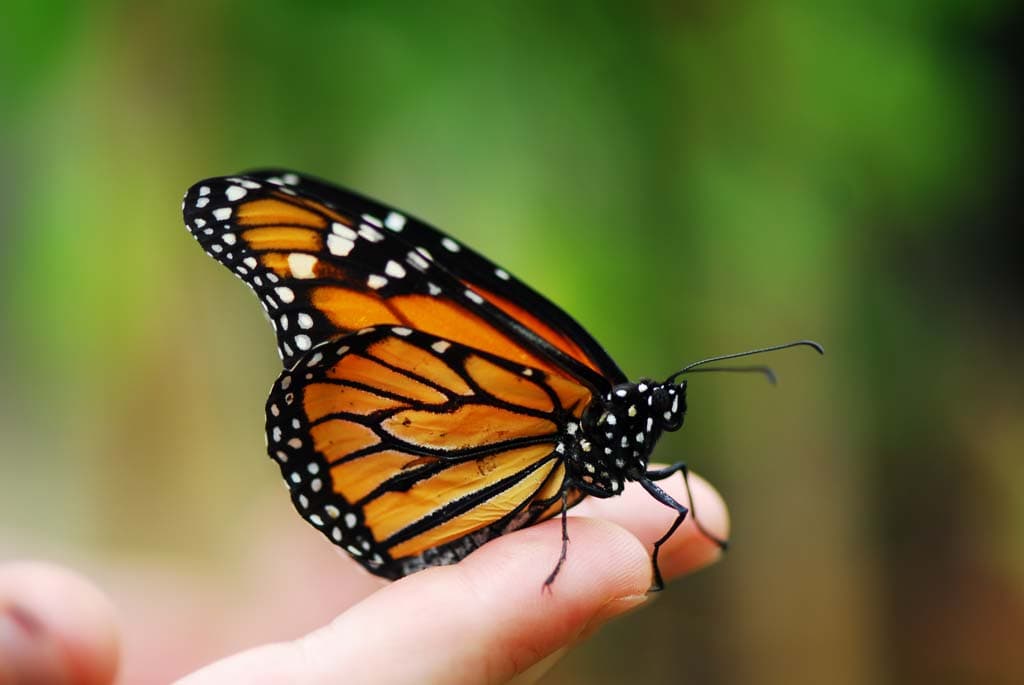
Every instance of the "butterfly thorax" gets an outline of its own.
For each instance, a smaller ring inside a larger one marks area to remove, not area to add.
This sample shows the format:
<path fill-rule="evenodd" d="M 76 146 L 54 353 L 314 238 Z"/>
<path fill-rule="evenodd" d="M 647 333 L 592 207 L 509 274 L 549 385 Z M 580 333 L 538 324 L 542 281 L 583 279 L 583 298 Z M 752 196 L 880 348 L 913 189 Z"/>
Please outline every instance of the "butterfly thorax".
<path fill-rule="evenodd" d="M 638 479 L 645 473 L 652 450 L 663 432 L 677 430 L 682 426 L 686 409 L 686 383 L 661 383 L 648 379 L 642 379 L 638 382 L 615 385 L 606 395 L 596 398 L 583 414 L 578 438 L 569 465 L 580 488 L 595 496 L 612 496 L 620 493 L 625 482 Z"/>

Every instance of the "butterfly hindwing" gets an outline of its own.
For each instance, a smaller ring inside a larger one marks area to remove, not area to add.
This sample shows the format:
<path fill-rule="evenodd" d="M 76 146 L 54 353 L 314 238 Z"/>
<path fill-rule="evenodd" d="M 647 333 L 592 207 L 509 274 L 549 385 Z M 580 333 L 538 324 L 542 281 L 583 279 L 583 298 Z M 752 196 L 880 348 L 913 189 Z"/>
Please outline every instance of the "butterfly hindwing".
<path fill-rule="evenodd" d="M 595 391 L 603 391 L 625 377 L 596 341 L 566 313 L 502 269 L 431 226 L 383 204 L 318 180 L 283 171 L 261 171 L 238 176 L 209 179 L 194 185 L 185 196 L 185 222 L 206 251 L 254 288 L 277 331 L 279 349 L 285 368 L 322 341 L 371 325 L 388 324 L 415 328 L 505 356 L 511 360 L 577 379 Z"/>
<path fill-rule="evenodd" d="M 574 382 L 434 335 L 402 327 L 374 327 L 325 343 L 304 355 L 278 378 L 267 402 L 268 451 L 278 463 L 300 514 L 374 573 L 394 579 L 425 566 L 456 561 L 491 538 L 560 513 L 562 490 L 567 490 L 570 507 L 583 497 L 567 480 L 564 440 L 575 432 L 590 391 Z"/>

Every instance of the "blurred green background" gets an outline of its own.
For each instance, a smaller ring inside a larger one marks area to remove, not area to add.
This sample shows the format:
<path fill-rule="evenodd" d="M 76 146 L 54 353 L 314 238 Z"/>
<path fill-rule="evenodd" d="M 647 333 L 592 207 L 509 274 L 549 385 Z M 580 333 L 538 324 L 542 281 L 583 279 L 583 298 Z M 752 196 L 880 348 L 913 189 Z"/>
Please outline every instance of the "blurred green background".
<path fill-rule="evenodd" d="M 771 359 L 782 380 L 774 389 L 753 378 L 694 376 L 687 427 L 658 446 L 661 461 L 684 458 L 719 487 L 731 505 L 735 546 L 723 563 L 669 589 L 650 608 L 611 625 L 556 666 L 547 683 L 1024 683 L 1024 451 L 1020 181 L 1020 16 L 1010 2 L 961 0 L 882 2 L 460 4 L 431 9 L 310 2 L 15 2 L 0 10 L 0 542 L 0 558 L 42 556 L 86 570 L 117 599 L 128 627 L 124 682 L 161 682 L 232 649 L 307 629 L 332 615 L 354 589 L 333 587 L 349 566 L 294 514 L 263 451 L 263 402 L 278 365 L 272 336 L 253 297 L 194 244 L 180 221 L 180 196 L 194 180 L 257 166 L 288 166 L 337 181 L 424 217 L 500 262 L 579 317 L 631 376 L 662 376 L 699 357 L 809 336 L 826 344 L 828 356 L 789 351 Z M 254 629 L 272 615 L 276 634 Z"/>

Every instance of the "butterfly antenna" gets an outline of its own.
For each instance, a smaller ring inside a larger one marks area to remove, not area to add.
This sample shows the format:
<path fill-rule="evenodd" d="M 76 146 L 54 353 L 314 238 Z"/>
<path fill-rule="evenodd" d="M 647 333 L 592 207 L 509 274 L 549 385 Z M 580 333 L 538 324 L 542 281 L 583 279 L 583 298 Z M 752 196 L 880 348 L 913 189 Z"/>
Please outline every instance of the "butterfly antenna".
<path fill-rule="evenodd" d="M 699 368 L 693 369 L 687 373 L 708 372 L 725 372 L 748 373 L 760 373 L 764 375 L 770 384 L 777 385 L 777 378 L 775 373 L 771 367 L 759 365 L 757 366 L 714 367 Z"/>
<path fill-rule="evenodd" d="M 667 378 L 666 383 L 672 383 L 677 377 L 686 373 L 701 371 L 751 371 L 764 373 L 774 385 L 775 376 L 769 367 L 723 367 L 708 369 L 701 369 L 697 368 L 706 364 L 725 360 L 739 358 L 801 346 L 811 347 L 820 354 L 824 355 L 824 349 L 819 343 L 809 340 L 799 340 L 793 342 L 735 353 L 706 358 L 690 364 Z"/>

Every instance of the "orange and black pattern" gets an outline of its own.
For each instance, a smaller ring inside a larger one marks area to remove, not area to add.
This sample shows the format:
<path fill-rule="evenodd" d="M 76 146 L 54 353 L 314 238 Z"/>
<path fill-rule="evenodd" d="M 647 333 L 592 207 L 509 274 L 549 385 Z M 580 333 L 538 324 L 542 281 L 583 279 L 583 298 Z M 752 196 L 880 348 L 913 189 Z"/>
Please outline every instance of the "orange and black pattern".
<path fill-rule="evenodd" d="M 563 550 L 547 582 L 553 581 L 567 553 L 566 511 L 585 496 L 608 497 L 621 493 L 626 481 L 639 481 L 654 497 L 677 511 L 677 522 L 655 545 L 655 575 L 658 586 L 657 551 L 688 512 L 653 482 L 686 470 L 684 465 L 648 471 L 648 459 L 660 434 L 683 424 L 686 382 L 642 380 L 631 384 L 599 344 L 569 315 L 504 270 L 437 229 L 394 208 L 315 179 L 284 171 L 261 171 L 200 181 L 185 194 L 184 223 L 206 252 L 254 289 L 275 331 L 283 368 L 267 403 L 267 442 L 301 515 L 374 574 L 395 579 L 427 566 L 453 563 L 497 535 L 561 514 L 563 525 Z"/>
<path fill-rule="evenodd" d="M 320 348 L 309 358 L 279 378 L 268 400 L 267 429 L 270 454 L 280 465 L 297 509 L 307 520 L 377 574 L 395 579 L 427 565 L 457 561 L 488 539 L 558 513 L 566 479 L 564 432 L 575 432 L 590 393 L 578 384 L 479 350 L 404 327 L 372 327 Z M 574 489 L 572 504 L 581 497 Z"/>

